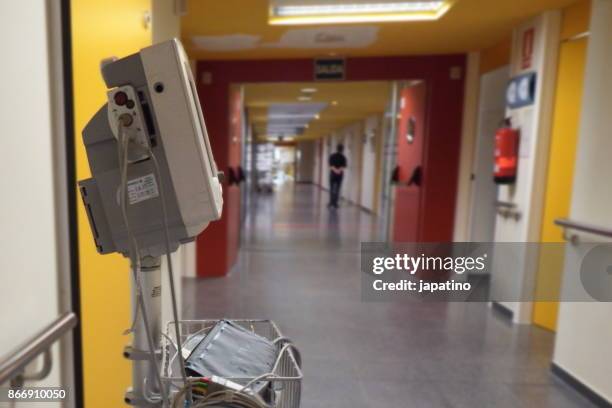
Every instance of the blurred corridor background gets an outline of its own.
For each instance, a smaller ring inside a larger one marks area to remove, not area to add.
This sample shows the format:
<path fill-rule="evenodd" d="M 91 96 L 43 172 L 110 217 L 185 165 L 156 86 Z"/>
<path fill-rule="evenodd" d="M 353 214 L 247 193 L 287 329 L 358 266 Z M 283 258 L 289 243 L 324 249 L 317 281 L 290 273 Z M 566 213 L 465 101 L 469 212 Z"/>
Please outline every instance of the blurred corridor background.
<path fill-rule="evenodd" d="M 106 99 L 106 87 L 100 75 L 101 61 L 112 56 L 124 57 L 151 45 L 178 37 L 187 52 L 216 164 L 223 173 L 223 217 L 172 255 L 182 319 L 263 318 L 274 320 L 301 349 L 304 375 L 302 406 L 306 408 L 453 407 L 612 407 L 612 302 L 507 301 L 511 299 L 543 299 L 538 293 L 561 293 L 567 276 L 580 273 L 582 255 L 577 242 L 610 243 L 612 239 L 612 160 L 612 114 L 612 0 L 425 0 L 421 1 L 345 0 L 35 0 L 0 3 L 0 36 L 4 98 L 0 110 L 2 161 L 0 227 L 4 233 L 0 249 L 0 374 L 12 352 L 23 348 L 59 317 L 74 316 L 59 340 L 45 346 L 51 353 L 35 358 L 20 378 L 28 385 L 64 387 L 70 394 L 65 403 L 0 402 L 0 406 L 119 407 L 132 380 L 130 363 L 123 355 L 131 337 L 122 334 L 131 324 L 129 262 L 119 254 L 100 256 L 93 241 L 85 208 L 77 194 L 76 181 L 91 176 L 80 132 Z M 519 256 L 511 260 L 510 272 L 491 271 L 485 278 L 500 297 L 488 302 L 418 302 L 413 299 L 367 302 L 362 299 L 360 252 L 364 242 L 559 243 L 565 250 L 558 258 Z M 330 205 L 330 157 L 341 144 L 346 161 L 337 209 Z M 162 285 L 162 321 L 172 320 L 166 273 Z M 512 139 L 512 154 L 500 160 L 501 133 Z M 601 265 L 604 285 L 612 287 L 609 265 Z M 40 370 L 48 372 L 44 379 L 34 379 Z M 45 371 L 45 357 L 54 363 Z"/>

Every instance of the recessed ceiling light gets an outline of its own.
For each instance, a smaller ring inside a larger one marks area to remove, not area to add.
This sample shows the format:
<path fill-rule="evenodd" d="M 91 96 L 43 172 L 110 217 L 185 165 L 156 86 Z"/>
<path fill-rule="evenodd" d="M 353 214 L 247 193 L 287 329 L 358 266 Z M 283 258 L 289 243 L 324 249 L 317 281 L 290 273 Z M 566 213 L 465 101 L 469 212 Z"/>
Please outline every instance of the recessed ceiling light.
<path fill-rule="evenodd" d="M 313 93 L 317 92 L 317 89 L 315 88 L 302 88 L 301 91 L 303 93 Z"/>
<path fill-rule="evenodd" d="M 338 101 L 334 100 L 330 103 L 334 106 L 337 106 L 338 105 Z"/>
<path fill-rule="evenodd" d="M 275 25 L 348 23 L 402 21 L 435 20 L 447 12 L 453 0 L 422 0 L 420 1 L 396 1 L 364 3 L 360 2 L 335 4 L 302 4 L 278 5 L 270 8 L 269 23 Z"/>
<path fill-rule="evenodd" d="M 266 137 L 268 141 L 291 141 L 295 139 L 295 137 L 294 136 L 278 135 L 269 135 Z"/>
<path fill-rule="evenodd" d="M 308 96 L 299 96 L 297 99 L 300 101 L 310 101 L 312 98 Z"/>
<path fill-rule="evenodd" d="M 314 120 L 319 120 L 320 119 L 320 115 L 318 114 L 316 114 L 314 118 L 316 119 Z"/>

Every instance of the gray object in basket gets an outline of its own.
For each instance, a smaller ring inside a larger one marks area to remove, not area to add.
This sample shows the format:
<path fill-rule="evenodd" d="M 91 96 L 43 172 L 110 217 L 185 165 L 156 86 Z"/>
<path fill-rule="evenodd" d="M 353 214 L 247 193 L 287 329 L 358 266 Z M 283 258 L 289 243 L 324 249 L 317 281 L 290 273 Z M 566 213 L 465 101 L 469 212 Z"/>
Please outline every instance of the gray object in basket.
<path fill-rule="evenodd" d="M 286 342 L 277 340 L 285 337 L 273 321 L 262 319 L 231 319 L 232 323 L 267 339 L 276 345 L 277 361 L 273 369 L 274 374 L 265 378 L 270 384 L 269 389 L 273 391 L 273 402 L 269 402 L 270 408 L 299 408 L 301 399 L 301 385 L 303 377 L 298 358 L 299 354 L 293 347 L 285 348 Z M 172 339 L 174 331 L 173 322 L 169 322 L 163 346 L 163 374 L 162 379 L 174 395 L 182 386 L 182 381 L 180 377 L 175 345 Z M 178 323 L 184 346 L 193 343 L 193 347 L 184 347 L 183 352 L 184 359 L 188 357 L 195 346 L 218 324 L 220 320 L 185 320 Z M 254 378 L 227 378 L 236 383 L 245 384 Z"/>
<path fill-rule="evenodd" d="M 186 368 L 189 376 L 209 377 L 213 375 L 225 378 L 254 378 L 272 372 L 277 356 L 277 348 L 270 340 L 229 321 L 221 320 L 212 329 L 193 349 L 186 361 Z M 262 393 L 268 384 L 264 381 L 253 384 L 250 388 L 257 393 Z"/>

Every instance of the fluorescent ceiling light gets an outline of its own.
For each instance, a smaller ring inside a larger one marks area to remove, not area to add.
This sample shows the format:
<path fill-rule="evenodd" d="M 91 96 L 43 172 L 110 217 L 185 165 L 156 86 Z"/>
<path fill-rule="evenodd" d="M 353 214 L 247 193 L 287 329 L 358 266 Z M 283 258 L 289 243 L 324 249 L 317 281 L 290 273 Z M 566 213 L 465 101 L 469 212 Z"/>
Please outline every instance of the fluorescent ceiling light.
<path fill-rule="evenodd" d="M 279 136 L 282 136 L 284 141 L 291 141 L 295 139 L 295 137 L 293 136 L 275 135 L 266 135 L 267 140 L 276 141 L 278 140 Z"/>
<path fill-rule="evenodd" d="M 299 101 L 310 101 L 312 98 L 308 96 L 301 96 L 297 98 Z"/>
<path fill-rule="evenodd" d="M 308 126 L 304 125 L 291 126 L 285 125 L 282 126 L 278 125 L 270 125 L 266 128 L 270 131 L 277 131 L 275 132 L 286 130 L 296 130 L 301 128 L 305 128 Z"/>
<path fill-rule="evenodd" d="M 407 1 L 360 3 L 326 4 L 301 4 L 279 5 L 270 9 L 269 23 L 275 25 L 310 24 L 353 23 L 368 22 L 414 21 L 423 20 L 434 20 L 438 19 L 447 12 L 451 5 L 452 0 L 422 0 L 420 1 Z"/>
<path fill-rule="evenodd" d="M 319 115 L 314 113 L 312 114 L 272 114 L 268 115 L 269 120 L 270 119 L 310 119 L 315 118 Z"/>
<path fill-rule="evenodd" d="M 303 88 L 302 87 L 301 92 L 306 93 L 313 93 L 317 92 L 317 89 L 315 88 Z"/>
<path fill-rule="evenodd" d="M 280 124 L 268 124 L 267 129 L 280 130 L 288 129 L 293 130 L 305 127 L 305 124 L 296 125 Z"/>
<path fill-rule="evenodd" d="M 444 1 L 433 0 L 431 1 L 415 1 L 393 2 L 386 3 L 344 4 L 298 5 L 277 6 L 275 15 L 282 16 L 327 15 L 361 14 L 378 13 L 396 13 L 426 11 L 436 11 L 443 5 Z"/>

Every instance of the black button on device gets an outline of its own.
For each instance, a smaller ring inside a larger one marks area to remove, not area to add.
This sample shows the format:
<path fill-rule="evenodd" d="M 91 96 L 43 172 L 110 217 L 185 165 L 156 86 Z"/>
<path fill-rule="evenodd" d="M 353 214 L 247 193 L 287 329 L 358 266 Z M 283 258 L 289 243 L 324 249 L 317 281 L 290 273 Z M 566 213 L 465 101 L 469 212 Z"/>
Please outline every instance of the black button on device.
<path fill-rule="evenodd" d="M 114 94 L 114 101 L 117 105 L 121 106 L 125 105 L 128 101 L 128 97 L 126 93 L 122 91 L 120 91 Z"/>
<path fill-rule="evenodd" d="M 127 100 L 126 105 L 127 108 L 129 109 L 133 109 L 135 105 L 135 102 L 134 101 L 130 99 L 131 100 Z"/>

